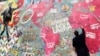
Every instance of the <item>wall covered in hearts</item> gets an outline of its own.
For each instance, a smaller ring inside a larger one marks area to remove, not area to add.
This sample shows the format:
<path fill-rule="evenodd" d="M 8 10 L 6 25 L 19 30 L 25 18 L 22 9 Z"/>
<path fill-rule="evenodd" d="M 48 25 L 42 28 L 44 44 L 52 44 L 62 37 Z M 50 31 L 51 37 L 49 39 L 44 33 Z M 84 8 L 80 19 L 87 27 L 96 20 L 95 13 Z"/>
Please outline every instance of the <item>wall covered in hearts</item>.
<path fill-rule="evenodd" d="M 86 43 L 88 48 L 91 55 L 92 56 L 100 56 L 100 14 L 100 10 L 99 6 L 100 6 L 99 0 L 0 0 L 0 55 L 3 56 L 77 56 L 74 51 L 74 49 L 72 45 L 72 39 L 75 37 L 73 32 L 76 30 L 78 30 L 81 35 L 81 30 L 78 28 L 82 27 L 85 29 L 86 35 Z"/>

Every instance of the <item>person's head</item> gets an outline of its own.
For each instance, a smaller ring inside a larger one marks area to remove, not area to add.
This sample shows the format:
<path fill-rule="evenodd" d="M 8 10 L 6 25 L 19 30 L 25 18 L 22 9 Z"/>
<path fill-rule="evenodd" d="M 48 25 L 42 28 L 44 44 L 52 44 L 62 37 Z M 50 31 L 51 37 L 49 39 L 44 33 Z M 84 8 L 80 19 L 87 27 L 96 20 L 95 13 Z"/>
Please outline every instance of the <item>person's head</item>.
<path fill-rule="evenodd" d="M 78 31 L 76 31 L 74 32 L 75 36 L 78 36 L 79 35 Z"/>

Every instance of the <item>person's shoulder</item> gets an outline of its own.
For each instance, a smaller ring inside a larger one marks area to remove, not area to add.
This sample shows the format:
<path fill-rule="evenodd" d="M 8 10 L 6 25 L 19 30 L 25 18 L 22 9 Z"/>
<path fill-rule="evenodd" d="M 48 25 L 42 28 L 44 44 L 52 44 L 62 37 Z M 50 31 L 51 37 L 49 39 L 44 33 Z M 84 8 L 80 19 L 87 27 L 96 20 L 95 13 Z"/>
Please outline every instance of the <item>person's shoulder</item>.
<path fill-rule="evenodd" d="M 75 40 L 77 38 L 75 37 L 71 40 Z"/>

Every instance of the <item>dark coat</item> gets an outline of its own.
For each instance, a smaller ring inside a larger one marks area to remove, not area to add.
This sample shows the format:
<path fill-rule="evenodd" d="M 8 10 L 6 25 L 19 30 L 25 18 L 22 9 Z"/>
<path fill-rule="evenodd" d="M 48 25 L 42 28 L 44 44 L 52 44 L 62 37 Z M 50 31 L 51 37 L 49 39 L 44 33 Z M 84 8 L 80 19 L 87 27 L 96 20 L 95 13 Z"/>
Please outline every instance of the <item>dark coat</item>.
<path fill-rule="evenodd" d="M 74 32 L 75 35 L 75 38 L 73 38 L 73 46 L 75 49 L 77 56 L 89 56 L 89 51 L 86 45 L 85 38 L 85 32 L 83 28 L 82 31 L 82 32 L 79 36 L 77 31 Z"/>

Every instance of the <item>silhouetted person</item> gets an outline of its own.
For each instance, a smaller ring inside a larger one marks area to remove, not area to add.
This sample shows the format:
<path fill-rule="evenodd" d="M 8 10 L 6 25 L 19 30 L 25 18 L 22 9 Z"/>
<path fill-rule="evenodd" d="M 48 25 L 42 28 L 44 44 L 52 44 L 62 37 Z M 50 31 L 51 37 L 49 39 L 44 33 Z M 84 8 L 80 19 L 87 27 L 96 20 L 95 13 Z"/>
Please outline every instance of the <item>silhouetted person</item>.
<path fill-rule="evenodd" d="M 8 24 L 10 20 L 11 22 L 13 11 L 17 9 L 18 8 L 13 8 L 11 7 L 12 3 L 10 3 L 8 8 L 4 10 L 2 14 L 1 14 L 3 17 L 3 22 L 4 26 L 3 30 L 0 34 L 0 39 L 1 37 L 5 30 L 6 30 L 6 33 L 8 41 L 10 40 L 8 32 Z"/>
<path fill-rule="evenodd" d="M 73 46 L 75 49 L 75 53 L 76 51 L 77 56 L 90 56 L 89 53 L 89 51 L 86 45 L 85 38 L 85 33 L 84 29 L 82 29 L 82 33 L 79 35 L 78 31 L 76 31 L 74 32 L 75 36 L 75 38 L 73 40 Z"/>

